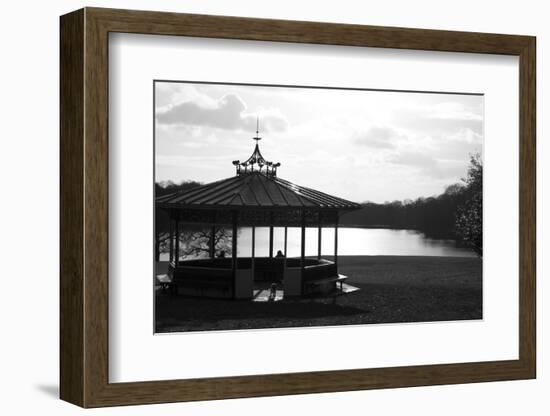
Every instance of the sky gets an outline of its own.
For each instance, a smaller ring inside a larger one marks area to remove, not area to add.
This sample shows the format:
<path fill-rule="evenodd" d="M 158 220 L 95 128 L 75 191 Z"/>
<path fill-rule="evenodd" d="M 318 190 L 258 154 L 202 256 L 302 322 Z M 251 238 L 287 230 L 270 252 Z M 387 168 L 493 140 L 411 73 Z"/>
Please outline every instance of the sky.
<path fill-rule="evenodd" d="M 448 185 L 459 182 L 466 174 L 470 154 L 482 152 L 483 132 L 483 95 L 469 95 L 334 89 L 325 89 L 170 82 L 155 82 L 155 182 L 192 180 L 206 183 L 236 175 L 232 160 L 245 161 L 253 152 L 257 117 L 260 124 L 260 149 L 266 161 L 279 162 L 278 176 L 294 183 L 357 202 L 382 202 L 440 195 Z"/>

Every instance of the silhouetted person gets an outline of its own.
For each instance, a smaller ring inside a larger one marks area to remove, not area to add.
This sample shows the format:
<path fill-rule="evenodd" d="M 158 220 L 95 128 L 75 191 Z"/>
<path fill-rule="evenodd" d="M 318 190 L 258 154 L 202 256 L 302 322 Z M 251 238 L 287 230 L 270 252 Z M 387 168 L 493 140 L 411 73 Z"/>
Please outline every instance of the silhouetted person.
<path fill-rule="evenodd" d="M 276 297 L 277 284 L 276 283 L 272 283 L 270 287 L 270 292 L 268 300 L 270 301 L 274 301 Z"/>
<path fill-rule="evenodd" d="M 284 258 L 285 256 L 282 252 L 281 250 L 278 250 L 275 257 L 278 258 Z"/>
<path fill-rule="evenodd" d="M 221 250 L 218 255 L 217 258 L 225 258 L 225 251 L 223 250 Z"/>

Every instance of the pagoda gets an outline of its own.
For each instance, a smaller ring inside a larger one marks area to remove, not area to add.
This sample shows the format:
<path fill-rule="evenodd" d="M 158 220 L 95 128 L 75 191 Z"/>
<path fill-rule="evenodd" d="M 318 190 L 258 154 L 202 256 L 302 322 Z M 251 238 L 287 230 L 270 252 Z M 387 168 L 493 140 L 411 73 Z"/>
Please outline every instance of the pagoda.
<path fill-rule="evenodd" d="M 362 207 L 357 203 L 282 179 L 277 175 L 281 164 L 266 160 L 260 150 L 259 122 L 253 139 L 255 144 L 252 154 L 243 162 L 236 160 L 232 162 L 235 169 L 235 176 L 156 198 L 156 208 L 167 212 L 170 219 L 170 261 L 168 271 L 173 292 L 178 294 L 219 298 L 252 299 L 258 282 L 269 282 L 283 288 L 285 298 L 334 294 L 344 291 L 345 277 L 338 272 L 338 229 L 339 219 L 342 214 Z M 206 227 L 210 230 L 209 258 L 193 259 L 182 259 L 180 255 L 180 235 L 183 227 L 191 224 Z M 252 252 L 250 257 L 237 257 L 239 227 L 252 227 Z M 269 248 L 267 257 L 257 257 L 255 251 L 255 227 L 269 227 Z M 288 239 L 288 227 L 300 227 L 301 233 L 299 257 L 287 257 Z M 219 252 L 215 243 L 215 233 L 221 226 L 231 231 L 231 253 Z M 322 228 L 334 227 L 334 254 L 324 259 L 321 252 L 322 240 Z M 318 228 L 317 256 L 306 256 L 306 228 Z M 274 227 L 284 227 L 284 248 L 274 256 L 273 243 Z"/>

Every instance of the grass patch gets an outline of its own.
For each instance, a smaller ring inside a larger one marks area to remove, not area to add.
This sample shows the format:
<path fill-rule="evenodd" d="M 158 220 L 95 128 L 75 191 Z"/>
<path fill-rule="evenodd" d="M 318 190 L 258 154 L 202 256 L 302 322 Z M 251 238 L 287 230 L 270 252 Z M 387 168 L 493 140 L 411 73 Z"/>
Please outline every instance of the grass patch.
<path fill-rule="evenodd" d="M 322 326 L 335 325 L 441 321 L 482 319 L 482 260 L 477 258 L 407 256 L 341 256 L 339 260 L 339 272 L 350 277 L 347 282 L 362 289 L 348 295 L 332 298 L 292 300 L 272 303 L 194 298 L 159 294 L 156 298 L 156 332 L 172 332 Z"/>

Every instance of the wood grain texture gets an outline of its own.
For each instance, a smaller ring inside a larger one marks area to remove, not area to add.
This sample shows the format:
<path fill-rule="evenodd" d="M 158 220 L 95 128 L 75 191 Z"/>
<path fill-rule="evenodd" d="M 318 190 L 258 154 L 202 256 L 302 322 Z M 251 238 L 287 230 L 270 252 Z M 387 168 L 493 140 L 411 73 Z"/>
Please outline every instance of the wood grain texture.
<path fill-rule="evenodd" d="M 535 37 L 305 22 L 121 10 L 88 8 L 61 17 L 61 398 L 84 407 L 153 403 L 324 392 L 534 378 L 536 372 L 535 291 Z M 357 46 L 516 55 L 520 57 L 520 268 L 519 272 L 520 298 L 520 355 L 519 360 L 336 371 L 128 383 L 108 383 L 108 32 L 117 32 Z"/>
<path fill-rule="evenodd" d="M 84 55 L 86 65 L 84 69 L 85 88 L 84 97 L 85 102 L 84 155 L 85 164 L 84 181 L 85 190 L 84 201 L 84 228 L 85 232 L 84 279 L 85 300 L 84 307 L 85 319 L 84 324 L 85 340 L 84 357 L 86 366 L 84 391 L 85 407 L 96 401 L 108 379 L 108 32 L 101 28 L 101 22 L 96 19 L 85 9 L 85 48 Z"/>
<path fill-rule="evenodd" d="M 84 123 L 83 104 L 84 80 L 83 76 L 84 62 L 84 11 L 78 11 L 61 19 L 60 26 L 61 33 L 60 40 L 60 178 L 60 398 L 79 405 L 84 405 L 83 380 L 85 370 L 82 351 L 84 347 L 84 324 L 83 305 L 84 301 L 83 280 L 83 253 L 84 248 L 83 209 L 82 203 L 84 193 L 83 180 L 84 162 L 83 153 Z"/>
<path fill-rule="evenodd" d="M 519 105 L 520 129 L 519 133 L 520 137 L 519 149 L 520 155 L 520 172 L 519 189 L 520 198 L 519 215 L 519 234 L 520 238 L 519 251 L 519 295 L 520 315 L 519 319 L 520 359 L 529 370 L 531 377 L 536 378 L 536 42 L 534 37 L 531 42 L 523 49 L 520 55 L 520 101 Z"/>

